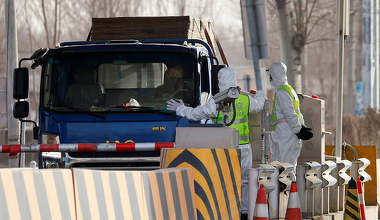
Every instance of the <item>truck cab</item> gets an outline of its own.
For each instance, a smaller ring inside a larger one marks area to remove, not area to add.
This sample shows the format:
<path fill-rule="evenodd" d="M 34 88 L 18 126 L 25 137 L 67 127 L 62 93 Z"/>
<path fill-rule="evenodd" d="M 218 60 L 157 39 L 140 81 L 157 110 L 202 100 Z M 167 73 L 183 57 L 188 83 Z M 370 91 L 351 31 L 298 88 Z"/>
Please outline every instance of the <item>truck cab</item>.
<path fill-rule="evenodd" d="M 39 112 L 38 139 L 39 144 L 90 143 L 118 143 L 175 142 L 176 127 L 186 127 L 192 123 L 199 123 L 180 117 L 173 111 L 167 110 L 166 102 L 172 99 L 181 99 L 186 106 L 194 107 L 204 104 L 212 93 L 212 80 L 211 67 L 214 59 L 210 47 L 205 42 L 198 40 L 130 40 L 126 41 L 90 41 L 61 43 L 55 48 L 49 49 L 41 56 L 34 60 L 33 68 L 41 64 L 41 78 Z M 137 151 L 133 152 L 69 152 L 40 153 L 39 168 L 66 167 L 88 167 L 108 169 L 154 169 L 159 167 L 159 151 Z"/>

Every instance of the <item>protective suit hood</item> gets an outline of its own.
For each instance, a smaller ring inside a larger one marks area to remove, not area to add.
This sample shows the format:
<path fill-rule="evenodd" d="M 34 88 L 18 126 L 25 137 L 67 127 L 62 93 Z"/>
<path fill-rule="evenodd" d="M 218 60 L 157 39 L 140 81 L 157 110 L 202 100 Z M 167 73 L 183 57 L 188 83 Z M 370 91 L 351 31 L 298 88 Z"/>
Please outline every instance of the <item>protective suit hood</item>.
<path fill-rule="evenodd" d="M 288 85 L 287 78 L 287 68 L 285 64 L 281 62 L 275 62 L 273 63 L 272 63 L 269 69 L 269 72 L 273 79 L 272 85 L 273 84 L 276 90 L 277 88 L 283 85 Z"/>
<path fill-rule="evenodd" d="M 237 86 L 236 75 L 232 68 L 228 67 L 224 67 L 226 68 L 222 68 L 218 73 L 218 78 L 219 84 L 218 84 L 220 92 L 225 90 L 231 87 L 235 87 Z"/>

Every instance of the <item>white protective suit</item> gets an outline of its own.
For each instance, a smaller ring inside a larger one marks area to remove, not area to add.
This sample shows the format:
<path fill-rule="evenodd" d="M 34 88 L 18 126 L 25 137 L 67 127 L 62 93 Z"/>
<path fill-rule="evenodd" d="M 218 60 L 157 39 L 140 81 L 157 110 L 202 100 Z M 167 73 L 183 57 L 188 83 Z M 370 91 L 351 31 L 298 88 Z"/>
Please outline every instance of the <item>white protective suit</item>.
<path fill-rule="evenodd" d="M 301 141 L 296 135 L 301 129 L 301 127 L 304 123 L 303 117 L 301 113 L 299 118 L 294 109 L 292 98 L 289 93 L 282 89 L 278 90 L 279 87 L 283 85 L 289 85 L 287 81 L 287 69 L 286 65 L 280 62 L 276 62 L 270 65 L 269 72 L 273 80 L 271 83 L 275 88 L 275 112 L 277 120 L 285 118 L 287 120 L 278 124 L 277 124 L 275 129 L 271 133 L 271 147 L 270 145 L 271 159 L 272 161 L 276 161 L 293 164 L 295 167 L 297 164 L 297 160 L 300 154 L 301 148 Z M 299 98 L 296 96 L 297 100 Z"/>
<path fill-rule="evenodd" d="M 176 111 L 177 115 L 184 117 L 188 119 L 198 121 L 204 119 L 209 119 L 216 118 L 218 115 L 217 107 L 215 103 L 213 98 L 210 98 L 206 104 L 195 108 L 187 107 L 183 105 L 179 106 Z M 238 145 L 241 150 L 241 170 L 242 182 L 241 180 L 242 188 L 242 197 L 241 210 L 242 214 L 248 214 L 248 169 L 252 167 L 252 153 L 250 144 Z M 227 67 L 222 69 L 218 72 L 219 88 L 221 92 L 231 87 L 236 87 L 237 83 L 235 73 L 231 68 Z M 265 100 L 265 93 L 261 90 L 256 93 L 255 98 L 249 97 L 249 112 L 255 113 L 261 111 L 263 108 Z"/>

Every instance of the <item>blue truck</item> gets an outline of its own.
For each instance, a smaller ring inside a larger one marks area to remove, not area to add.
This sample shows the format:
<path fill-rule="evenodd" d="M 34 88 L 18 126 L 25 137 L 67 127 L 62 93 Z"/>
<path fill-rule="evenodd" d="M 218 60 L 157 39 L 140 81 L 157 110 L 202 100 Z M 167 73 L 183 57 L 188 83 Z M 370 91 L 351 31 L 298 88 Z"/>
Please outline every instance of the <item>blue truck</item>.
<path fill-rule="evenodd" d="M 204 104 L 210 96 L 218 91 L 216 73 L 223 66 L 219 64 L 210 47 L 206 42 L 196 39 L 168 39 L 164 40 L 150 39 L 142 40 L 115 40 L 64 42 L 51 49 L 44 48 L 37 51 L 29 58 L 21 59 L 19 68 L 15 69 L 14 82 L 14 97 L 17 101 L 14 110 L 14 117 L 24 120 L 28 116 L 29 108 L 26 100 L 28 92 L 28 68 L 20 66 L 23 60 L 33 60 L 32 69 L 41 66 L 39 117 L 38 125 L 35 121 L 34 135 L 39 144 L 100 143 L 146 143 L 175 142 L 176 127 L 186 127 L 190 124 L 199 122 L 190 121 L 177 115 L 172 111 L 166 109 L 166 102 L 170 99 L 182 99 L 187 106 L 193 107 Z M 88 167 L 108 169 L 154 169 L 159 167 L 159 151 L 137 151 L 133 152 L 68 152 L 40 153 L 39 168 L 77 167 Z M 177 73 L 173 78 L 169 71 L 174 69 Z"/>

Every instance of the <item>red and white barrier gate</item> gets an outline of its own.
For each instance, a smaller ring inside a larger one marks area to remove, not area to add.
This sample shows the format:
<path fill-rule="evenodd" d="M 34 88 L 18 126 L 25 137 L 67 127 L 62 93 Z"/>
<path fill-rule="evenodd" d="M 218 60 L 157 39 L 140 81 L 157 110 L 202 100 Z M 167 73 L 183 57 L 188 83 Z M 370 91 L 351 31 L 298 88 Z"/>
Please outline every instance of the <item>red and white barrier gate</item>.
<path fill-rule="evenodd" d="M 174 142 L 164 142 L 162 143 L 90 143 L 68 144 L 49 144 L 25 145 L 0 145 L 0 153 L 9 153 L 9 156 L 14 156 L 21 152 L 97 152 L 128 151 L 160 151 L 161 148 L 174 148 Z"/>

